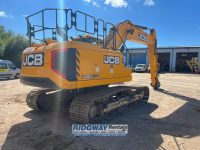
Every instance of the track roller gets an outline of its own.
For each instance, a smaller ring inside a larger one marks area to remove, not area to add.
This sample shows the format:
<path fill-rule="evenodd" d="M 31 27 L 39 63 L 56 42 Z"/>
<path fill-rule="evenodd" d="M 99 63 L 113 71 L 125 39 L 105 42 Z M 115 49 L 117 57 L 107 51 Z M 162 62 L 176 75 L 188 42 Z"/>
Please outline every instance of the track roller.
<path fill-rule="evenodd" d="M 118 86 L 116 87 L 112 87 L 106 88 L 102 90 L 97 91 L 78 96 L 72 101 L 69 111 L 70 117 L 73 121 L 80 123 L 98 123 L 104 120 L 105 117 L 110 116 L 115 112 L 120 112 L 128 107 L 133 106 L 130 104 L 133 104 L 140 101 L 145 102 L 147 102 L 149 98 L 149 88 L 147 87 L 136 87 L 122 86 Z"/>

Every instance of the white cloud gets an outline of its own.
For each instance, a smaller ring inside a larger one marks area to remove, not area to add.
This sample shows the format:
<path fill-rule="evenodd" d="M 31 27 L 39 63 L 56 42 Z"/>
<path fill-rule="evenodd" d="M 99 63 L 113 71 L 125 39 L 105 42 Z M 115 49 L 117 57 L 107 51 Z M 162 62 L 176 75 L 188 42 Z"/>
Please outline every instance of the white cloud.
<path fill-rule="evenodd" d="M 91 2 L 91 0 L 82 0 L 85 2 Z"/>
<path fill-rule="evenodd" d="M 0 17 L 7 18 L 13 18 L 13 16 L 9 14 L 5 13 L 7 12 L 1 11 L 0 12 Z"/>
<path fill-rule="evenodd" d="M 155 4 L 154 0 L 145 0 L 144 5 L 147 6 L 154 6 Z"/>
<path fill-rule="evenodd" d="M 104 2 L 105 5 L 109 5 L 115 8 L 127 7 L 128 5 L 127 1 L 125 0 L 83 0 L 83 2 L 90 3 L 95 7 L 100 8 L 100 3 L 101 1 Z"/>
<path fill-rule="evenodd" d="M 8 16 L 4 11 L 0 11 L 0 17 L 2 17 L 7 18 Z"/>
<path fill-rule="evenodd" d="M 110 5 L 115 8 L 127 7 L 128 4 L 126 0 L 104 0 L 104 2 L 106 5 Z"/>
<path fill-rule="evenodd" d="M 100 8 L 100 3 L 94 0 L 82 0 L 85 2 L 90 3 L 95 7 Z"/>
<path fill-rule="evenodd" d="M 92 3 L 94 7 L 100 8 L 100 4 L 95 1 L 92 2 L 94 3 Z"/>

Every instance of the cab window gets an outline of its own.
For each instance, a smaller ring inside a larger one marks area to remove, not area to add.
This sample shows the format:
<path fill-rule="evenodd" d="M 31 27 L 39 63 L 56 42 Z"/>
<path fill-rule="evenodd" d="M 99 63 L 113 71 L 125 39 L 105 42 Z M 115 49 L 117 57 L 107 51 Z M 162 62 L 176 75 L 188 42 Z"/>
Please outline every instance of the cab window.
<path fill-rule="evenodd" d="M 7 69 L 7 64 L 5 63 L 0 63 L 0 69 Z"/>

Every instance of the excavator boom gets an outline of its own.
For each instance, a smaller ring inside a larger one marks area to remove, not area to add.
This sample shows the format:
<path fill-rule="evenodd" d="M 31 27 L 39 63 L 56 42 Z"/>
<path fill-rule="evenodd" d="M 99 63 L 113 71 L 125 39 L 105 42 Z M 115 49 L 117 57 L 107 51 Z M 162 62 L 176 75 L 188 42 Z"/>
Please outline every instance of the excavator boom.
<path fill-rule="evenodd" d="M 143 44 L 148 46 L 149 55 L 150 65 L 151 71 L 150 69 L 151 77 L 151 84 L 154 89 L 158 89 L 160 86 L 158 71 L 158 63 L 157 44 L 157 39 L 156 32 L 154 29 L 150 29 L 146 27 L 135 25 L 130 21 L 128 20 L 123 22 L 122 22 L 114 26 L 111 30 L 108 37 L 106 39 L 106 48 L 111 49 L 113 44 L 113 42 L 115 42 L 115 48 L 118 49 L 119 49 L 121 45 L 125 44 L 126 40 L 128 40 L 137 43 Z M 143 30 L 150 30 L 150 34 L 148 34 Z M 111 38 L 114 34 L 115 38 L 114 36 L 115 41 L 113 41 L 112 42 L 112 38 Z"/>

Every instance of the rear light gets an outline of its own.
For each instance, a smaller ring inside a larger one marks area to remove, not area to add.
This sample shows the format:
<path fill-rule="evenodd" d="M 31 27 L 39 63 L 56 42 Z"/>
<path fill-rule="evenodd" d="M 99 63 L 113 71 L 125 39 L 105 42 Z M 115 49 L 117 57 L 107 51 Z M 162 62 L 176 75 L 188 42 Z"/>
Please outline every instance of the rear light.
<path fill-rule="evenodd" d="M 56 73 L 62 77 L 68 80 L 69 81 L 75 81 L 77 80 L 76 75 L 77 71 L 76 73 L 76 49 L 72 48 L 66 48 L 64 49 L 58 49 L 51 52 L 51 69 Z"/>
<path fill-rule="evenodd" d="M 67 63 L 67 49 L 63 49 L 65 50 L 56 50 L 52 51 L 51 56 L 51 66 L 52 70 L 64 78 L 66 78 L 66 74 L 65 76 L 67 69 L 66 65 Z"/>

